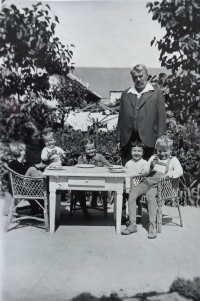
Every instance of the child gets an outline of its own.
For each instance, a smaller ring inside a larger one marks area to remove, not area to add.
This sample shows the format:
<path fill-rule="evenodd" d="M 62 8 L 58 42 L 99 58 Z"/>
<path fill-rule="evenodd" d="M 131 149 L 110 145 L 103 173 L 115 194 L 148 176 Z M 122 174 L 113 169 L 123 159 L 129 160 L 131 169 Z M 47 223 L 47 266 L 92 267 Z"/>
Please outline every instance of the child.
<path fill-rule="evenodd" d="M 25 162 L 25 158 L 26 146 L 23 142 L 14 142 L 10 143 L 9 147 L 13 160 L 9 162 L 8 167 L 14 171 L 20 174 L 25 176 L 36 177 L 42 177 L 42 172 L 39 170 L 41 166 L 42 167 L 44 168 L 44 164 L 40 163 L 28 168 Z M 31 214 L 35 214 L 39 213 L 40 209 L 39 205 L 35 202 L 31 202 Z M 9 189 L 9 193 L 6 194 L 5 198 L 6 202 L 5 204 L 6 208 L 10 207 L 11 201 L 12 201 L 11 190 L 11 186 Z M 5 209 L 6 213 L 7 209 Z"/>
<path fill-rule="evenodd" d="M 92 164 L 99 167 L 108 166 L 112 165 L 104 158 L 104 156 L 96 152 L 95 144 L 93 139 L 91 138 L 84 138 L 81 142 L 81 149 L 83 153 L 78 159 L 78 164 Z M 86 219 L 86 220 L 90 220 L 91 218 L 90 214 L 87 210 L 86 205 L 86 201 L 85 192 L 83 191 L 77 191 L 76 194 L 78 199 L 80 203 L 81 208 Z M 96 207 L 97 203 L 97 192 L 93 190 L 92 195 L 91 207 Z"/>
<path fill-rule="evenodd" d="M 22 175 L 34 177 L 40 177 L 42 176 L 42 172 L 39 170 L 40 164 L 36 164 L 36 165 L 29 168 L 27 166 L 25 162 L 25 158 L 26 146 L 23 142 L 14 142 L 10 143 L 9 147 L 13 160 L 9 162 L 8 167 L 14 171 Z"/>
<path fill-rule="evenodd" d="M 65 151 L 61 148 L 55 145 L 56 143 L 54 136 L 54 133 L 53 133 L 51 128 L 46 128 L 48 129 L 44 129 L 42 133 L 42 138 L 44 142 L 45 146 L 42 151 L 41 157 L 42 161 L 53 166 L 60 166 L 62 165 L 62 161 L 65 157 L 66 155 Z"/>
<path fill-rule="evenodd" d="M 130 177 L 135 177 L 133 176 L 141 175 L 143 169 L 147 161 L 143 159 L 144 152 L 145 148 L 145 145 L 141 142 L 135 141 L 137 142 L 132 143 L 131 153 L 132 157 L 132 159 L 127 162 L 125 166 L 127 170 L 127 171 L 130 175 Z"/>
<path fill-rule="evenodd" d="M 171 152 L 173 144 L 173 140 L 164 135 L 157 139 L 155 147 L 156 147 L 157 155 L 153 155 L 146 164 L 142 173 L 143 179 L 139 185 L 130 191 L 128 202 L 129 210 L 129 222 L 126 229 L 121 234 L 126 235 L 137 232 L 136 217 L 136 201 L 139 196 L 146 194 L 146 198 L 148 207 L 149 217 L 149 225 L 148 238 L 152 239 L 157 237 L 156 224 L 157 200 L 156 202 L 158 182 L 160 178 L 163 179 L 167 177 L 175 178 L 182 176 L 183 170 L 178 159 L 171 156 Z"/>
<path fill-rule="evenodd" d="M 134 176 L 138 176 L 141 175 L 143 169 L 145 164 L 147 163 L 147 161 L 143 159 L 143 157 L 145 150 L 145 146 L 142 142 L 136 141 L 131 144 L 132 147 L 131 150 L 132 159 L 127 162 L 125 166 L 125 167 L 130 175 L 130 181 Z M 123 209 L 127 208 L 126 207 L 126 202 L 128 197 L 128 193 L 124 193 L 123 196 Z M 130 189 L 132 185 L 130 182 Z"/>
<path fill-rule="evenodd" d="M 92 164 L 99 167 L 108 166 L 112 165 L 104 158 L 104 156 L 98 153 L 96 153 L 96 150 L 94 140 L 91 138 L 84 138 L 81 142 L 81 149 L 83 153 L 78 159 L 78 164 Z"/>

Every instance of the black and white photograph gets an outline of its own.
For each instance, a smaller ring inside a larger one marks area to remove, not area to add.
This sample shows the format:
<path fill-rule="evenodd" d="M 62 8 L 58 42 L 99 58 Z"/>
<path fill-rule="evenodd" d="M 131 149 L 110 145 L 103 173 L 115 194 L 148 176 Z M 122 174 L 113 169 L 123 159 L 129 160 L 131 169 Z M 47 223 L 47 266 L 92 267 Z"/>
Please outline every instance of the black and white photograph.
<path fill-rule="evenodd" d="M 1 216 L 0 255 L 0 301 L 200 301 L 200 130 L 200 0 L 162 0 L 149 2 L 145 0 L 118 0 L 62 1 L 0 0 L 0 212 Z"/>

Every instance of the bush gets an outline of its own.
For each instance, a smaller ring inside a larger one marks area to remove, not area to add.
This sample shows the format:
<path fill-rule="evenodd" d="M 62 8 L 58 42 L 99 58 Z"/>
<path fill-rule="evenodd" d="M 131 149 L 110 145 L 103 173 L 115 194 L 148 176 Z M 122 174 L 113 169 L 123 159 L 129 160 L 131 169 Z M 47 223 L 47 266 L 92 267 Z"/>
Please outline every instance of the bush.
<path fill-rule="evenodd" d="M 195 279 L 193 280 L 187 280 L 183 278 L 179 277 L 177 277 L 177 278 L 172 284 L 170 287 L 169 293 L 170 292 L 178 292 L 179 294 L 180 295 L 187 298 L 190 298 L 195 301 L 199 301 L 200 299 L 200 277 L 193 278 Z"/>
<path fill-rule="evenodd" d="M 103 296 L 99 298 L 94 296 L 90 293 L 88 293 L 84 292 L 77 296 L 72 299 L 71 301 L 122 301 L 122 299 L 118 297 L 119 296 L 115 293 L 110 294 L 110 296 L 106 297 L 108 296 Z"/>

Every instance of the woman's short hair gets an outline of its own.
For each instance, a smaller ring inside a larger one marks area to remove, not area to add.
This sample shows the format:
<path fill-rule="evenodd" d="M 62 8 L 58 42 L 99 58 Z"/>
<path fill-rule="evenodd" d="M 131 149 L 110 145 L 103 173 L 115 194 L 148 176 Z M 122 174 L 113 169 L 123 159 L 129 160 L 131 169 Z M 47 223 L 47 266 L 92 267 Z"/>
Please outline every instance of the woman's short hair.
<path fill-rule="evenodd" d="M 132 69 L 130 73 L 132 74 L 130 75 L 132 75 L 134 71 L 138 72 L 142 72 L 140 71 L 145 70 L 145 71 L 148 76 L 148 70 L 146 66 L 142 64 L 138 64 L 136 65 L 132 68 Z"/>
<path fill-rule="evenodd" d="M 47 136 L 52 135 L 54 138 L 54 132 L 53 134 L 52 128 L 45 128 L 44 130 L 43 128 L 42 135 L 42 139 L 44 140 Z"/>
<path fill-rule="evenodd" d="M 95 141 L 91 138 L 83 138 L 81 141 L 80 146 L 82 151 L 85 151 L 85 146 L 89 144 L 93 144 L 94 143 L 95 145 Z"/>
<path fill-rule="evenodd" d="M 21 132 L 22 130 L 23 140 L 26 142 L 24 143 L 28 143 L 30 139 L 31 136 L 37 131 L 38 131 L 38 130 L 35 124 L 32 121 L 28 121 L 30 122 L 25 122 L 27 123 L 23 124 L 22 128 Z"/>
<path fill-rule="evenodd" d="M 25 143 L 16 141 L 15 142 L 11 142 L 9 146 L 9 149 L 11 153 L 11 156 L 16 159 L 20 157 L 20 153 L 22 150 L 26 150 L 26 146 Z"/>
<path fill-rule="evenodd" d="M 173 140 L 168 137 L 167 135 L 162 135 L 164 136 L 159 137 L 156 142 L 155 147 L 156 148 L 160 146 L 161 147 L 166 147 L 168 149 L 172 149 L 173 145 Z"/>
<path fill-rule="evenodd" d="M 144 150 L 142 151 L 145 152 L 145 148 L 146 148 L 144 144 L 140 141 L 134 141 L 136 142 L 131 142 L 131 148 L 136 147 L 140 147 Z"/>

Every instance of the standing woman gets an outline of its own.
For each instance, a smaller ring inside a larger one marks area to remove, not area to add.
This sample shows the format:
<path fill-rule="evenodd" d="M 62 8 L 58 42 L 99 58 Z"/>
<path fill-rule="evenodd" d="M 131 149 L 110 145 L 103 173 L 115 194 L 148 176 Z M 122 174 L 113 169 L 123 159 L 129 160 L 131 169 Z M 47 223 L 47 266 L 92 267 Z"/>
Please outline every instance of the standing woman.
<path fill-rule="evenodd" d="M 37 128 L 34 123 L 30 121 L 31 122 L 27 122 L 23 125 L 22 132 L 24 142 L 26 145 L 26 162 L 28 167 L 35 166 L 33 165 L 37 164 L 41 163 L 41 154 L 43 147 L 44 147 L 41 139 L 39 130 Z"/>

